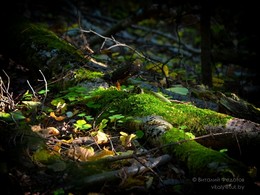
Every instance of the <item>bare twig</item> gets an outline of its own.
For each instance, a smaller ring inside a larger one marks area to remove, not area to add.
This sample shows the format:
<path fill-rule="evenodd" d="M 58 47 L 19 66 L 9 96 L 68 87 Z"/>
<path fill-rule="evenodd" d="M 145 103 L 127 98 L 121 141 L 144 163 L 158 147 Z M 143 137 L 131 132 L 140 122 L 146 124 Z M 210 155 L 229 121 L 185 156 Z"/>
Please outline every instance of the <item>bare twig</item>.
<path fill-rule="evenodd" d="M 35 91 L 28 80 L 27 79 L 27 83 L 32 91 L 34 97 L 36 98 L 37 97 Z"/>
<path fill-rule="evenodd" d="M 0 110 L 5 110 L 5 108 L 8 108 L 10 110 L 14 110 L 15 108 L 15 104 L 13 99 L 13 95 L 10 91 L 9 93 L 10 85 L 10 78 L 7 73 L 3 70 L 2 70 L 6 76 L 7 78 L 7 87 L 1 77 L 0 78 L 0 102 L 3 102 L 1 103 L 0 104 Z"/>
<path fill-rule="evenodd" d="M 8 80 L 7 87 L 6 88 L 6 92 L 10 91 L 9 90 L 10 84 L 10 78 L 7 73 L 3 70 L 2 70 L 6 76 Z"/>
<path fill-rule="evenodd" d="M 106 50 L 110 50 L 116 47 L 125 47 L 131 50 L 135 53 L 142 58 L 146 59 L 148 61 L 152 62 L 152 60 L 146 56 L 139 52 L 137 50 L 130 46 L 125 44 L 118 41 L 112 36 L 110 37 L 112 38 L 106 37 L 104 36 L 90 29 L 91 30 L 86 30 L 80 29 L 81 32 L 90 33 L 92 33 L 100 37 L 101 38 L 105 39 L 104 40 L 101 46 L 100 50 L 103 50 L 105 45 L 108 42 L 106 41 L 110 41 L 114 43 L 116 45 L 113 45 L 105 49 Z"/>
<path fill-rule="evenodd" d="M 42 102 L 42 109 L 44 106 L 44 104 L 47 97 L 48 89 L 48 84 L 46 79 L 42 71 L 40 69 L 39 71 L 41 74 L 43 78 L 45 85 L 45 93 L 44 98 Z"/>

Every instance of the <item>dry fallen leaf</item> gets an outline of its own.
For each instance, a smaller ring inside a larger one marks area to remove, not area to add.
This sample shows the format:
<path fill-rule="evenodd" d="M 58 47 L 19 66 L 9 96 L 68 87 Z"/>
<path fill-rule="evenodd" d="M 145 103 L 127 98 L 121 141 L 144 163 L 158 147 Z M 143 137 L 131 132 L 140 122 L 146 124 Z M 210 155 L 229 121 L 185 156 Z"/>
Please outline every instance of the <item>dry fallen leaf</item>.
<path fill-rule="evenodd" d="M 92 147 L 88 147 L 74 146 L 74 147 L 69 149 L 68 152 L 68 156 L 76 160 L 83 161 L 87 161 L 89 157 L 94 155 L 94 149 Z"/>
<path fill-rule="evenodd" d="M 65 119 L 67 117 L 63 116 L 56 116 L 54 112 L 52 112 L 51 111 L 50 116 L 56 120 L 57 121 L 61 121 Z"/>
<path fill-rule="evenodd" d="M 33 132 L 38 132 L 42 129 L 40 125 L 33 125 L 32 124 L 31 129 Z"/>
<path fill-rule="evenodd" d="M 103 150 L 100 151 L 96 153 L 92 156 L 89 157 L 88 160 L 91 161 L 97 160 L 108 156 L 113 156 L 114 154 L 114 152 L 110 150 L 105 147 L 104 146 Z"/>
<path fill-rule="evenodd" d="M 108 141 L 108 135 L 101 131 L 97 131 L 97 132 L 94 137 L 94 138 L 96 142 L 96 143 L 101 144 L 109 142 Z"/>
<path fill-rule="evenodd" d="M 61 149 L 61 146 L 62 142 L 57 142 L 52 148 L 54 151 L 60 153 Z"/>
<path fill-rule="evenodd" d="M 55 136 L 60 134 L 59 130 L 57 128 L 53 127 L 47 127 L 48 133 L 50 135 L 55 135 Z"/>

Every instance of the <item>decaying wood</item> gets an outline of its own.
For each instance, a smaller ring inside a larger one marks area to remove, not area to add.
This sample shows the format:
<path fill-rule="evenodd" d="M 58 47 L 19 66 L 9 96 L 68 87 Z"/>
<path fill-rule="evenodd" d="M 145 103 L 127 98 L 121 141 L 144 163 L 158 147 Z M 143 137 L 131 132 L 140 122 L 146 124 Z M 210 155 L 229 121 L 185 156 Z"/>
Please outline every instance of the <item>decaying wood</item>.
<path fill-rule="evenodd" d="M 216 149 L 216 150 L 227 149 L 229 154 L 239 159 L 243 159 L 243 161 L 249 161 L 258 164 L 260 163 L 260 160 L 254 156 L 258 153 L 260 141 L 260 124 L 253 122 L 249 120 L 237 118 L 233 118 L 227 122 L 225 126 L 205 126 L 205 129 L 213 136 L 210 136 L 206 139 L 199 139 L 196 141 L 202 144 L 202 145 Z M 219 133 L 224 133 L 215 137 L 214 135 Z"/>
<path fill-rule="evenodd" d="M 121 185 L 130 177 L 136 175 L 141 174 L 152 169 L 165 164 L 169 162 L 171 160 L 171 156 L 166 154 L 162 156 L 154 158 L 149 158 L 151 159 L 146 160 L 146 162 L 142 163 L 139 162 L 135 163 L 129 167 L 124 167 L 119 170 L 116 170 L 93 175 L 85 177 L 83 177 L 76 181 L 71 181 L 69 185 L 65 188 L 68 189 L 77 187 L 83 189 L 83 190 L 89 188 L 93 189 L 93 186 L 97 186 L 99 187 L 104 185 L 105 184 L 117 182 L 117 183 L 121 183 Z"/>
<path fill-rule="evenodd" d="M 136 61 L 128 63 L 118 68 L 114 71 L 111 73 L 105 75 L 104 77 L 107 81 L 111 83 L 115 83 L 117 82 L 121 84 L 123 83 L 129 78 L 135 75 L 139 72 L 141 68 L 141 64 L 140 64 L 137 59 Z"/>
<path fill-rule="evenodd" d="M 255 106 L 244 100 L 238 97 L 234 94 L 230 94 L 232 95 L 229 97 L 224 94 L 219 92 L 218 97 L 219 95 L 219 105 L 224 108 L 221 108 L 226 110 L 226 112 L 233 116 L 240 118 L 247 119 L 253 121 L 257 123 L 260 123 L 260 109 L 255 107 Z"/>

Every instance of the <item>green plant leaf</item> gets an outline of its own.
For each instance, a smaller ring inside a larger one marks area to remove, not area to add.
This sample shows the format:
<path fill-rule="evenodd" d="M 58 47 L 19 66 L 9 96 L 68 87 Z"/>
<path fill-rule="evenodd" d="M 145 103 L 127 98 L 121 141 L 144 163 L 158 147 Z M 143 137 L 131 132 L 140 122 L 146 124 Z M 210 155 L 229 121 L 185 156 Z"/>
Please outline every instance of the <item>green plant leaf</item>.
<path fill-rule="evenodd" d="M 180 85 L 177 85 L 171 88 L 168 88 L 167 90 L 172 92 L 175 93 L 182 95 L 187 95 L 189 92 L 190 91 L 186 88 Z"/>
<path fill-rule="evenodd" d="M 76 116 L 82 117 L 86 116 L 86 113 L 80 113 Z"/>
<path fill-rule="evenodd" d="M 224 153 L 228 152 L 228 149 L 223 149 L 219 150 L 219 152 Z"/>
<path fill-rule="evenodd" d="M 86 118 L 85 119 L 88 121 L 90 121 L 94 119 L 92 116 L 88 115 L 84 117 Z"/>
<path fill-rule="evenodd" d="M 137 130 L 135 133 L 138 139 L 139 137 L 139 139 L 142 138 L 144 136 L 144 132 L 140 130 Z"/>
<path fill-rule="evenodd" d="M 27 117 L 23 116 L 22 112 L 18 110 L 18 111 L 8 113 L 2 112 L 0 112 L 0 119 L 4 121 L 9 121 L 18 120 L 16 121 L 22 120 L 26 118 Z"/>
<path fill-rule="evenodd" d="M 120 119 L 124 118 L 124 116 L 120 114 L 116 114 L 109 117 L 109 118 L 111 122 L 114 122 Z"/>
<path fill-rule="evenodd" d="M 43 94 L 47 94 L 46 93 L 46 90 L 41 90 L 37 93 L 41 95 Z M 48 90 L 47 90 L 48 93 L 50 91 Z"/>
<path fill-rule="evenodd" d="M 99 108 L 102 106 L 99 104 L 97 104 L 93 101 L 91 101 L 86 104 L 89 108 Z"/>
<path fill-rule="evenodd" d="M 28 89 L 23 95 L 22 98 L 24 100 L 32 100 L 33 94 L 29 93 Z"/>
<path fill-rule="evenodd" d="M 102 131 L 107 125 L 108 120 L 106 119 L 102 119 L 102 120 L 99 125 L 99 130 Z"/>
<path fill-rule="evenodd" d="M 77 119 L 76 124 L 74 124 L 75 127 L 81 130 L 86 130 L 91 128 L 92 126 L 93 125 L 89 124 L 84 120 L 78 120 Z"/>
<path fill-rule="evenodd" d="M 53 99 L 51 102 L 52 105 L 55 106 L 57 106 L 60 102 L 60 104 L 64 104 L 65 102 L 66 101 L 61 98 L 55 98 L 57 99 Z"/>

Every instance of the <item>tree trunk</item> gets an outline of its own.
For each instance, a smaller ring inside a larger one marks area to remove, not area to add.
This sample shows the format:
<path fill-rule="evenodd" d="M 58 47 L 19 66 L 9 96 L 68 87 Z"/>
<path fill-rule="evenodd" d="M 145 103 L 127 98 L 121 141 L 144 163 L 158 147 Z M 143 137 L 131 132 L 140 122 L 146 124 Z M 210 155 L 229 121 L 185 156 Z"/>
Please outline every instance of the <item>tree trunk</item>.
<path fill-rule="evenodd" d="M 211 58 L 211 47 L 210 28 L 210 23 L 211 15 L 210 17 L 211 11 L 210 6 L 208 2 L 206 1 L 202 1 L 201 20 L 200 26 L 201 28 L 201 67 L 202 83 L 207 86 L 212 87 L 212 77 Z"/>

